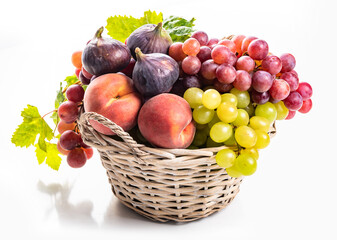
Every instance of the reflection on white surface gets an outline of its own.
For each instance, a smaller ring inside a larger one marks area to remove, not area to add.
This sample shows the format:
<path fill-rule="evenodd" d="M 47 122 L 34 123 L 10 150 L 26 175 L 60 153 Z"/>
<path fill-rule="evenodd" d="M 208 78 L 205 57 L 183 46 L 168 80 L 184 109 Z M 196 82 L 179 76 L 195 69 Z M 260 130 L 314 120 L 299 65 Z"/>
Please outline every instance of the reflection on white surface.
<path fill-rule="evenodd" d="M 53 183 L 46 185 L 40 180 L 37 185 L 38 190 L 43 193 L 50 195 L 52 204 L 51 208 L 46 210 L 46 216 L 50 215 L 51 211 L 54 209 L 56 210 L 60 223 L 64 224 L 68 224 L 70 223 L 74 224 L 97 225 L 97 224 L 93 218 L 92 214 L 93 208 L 93 204 L 90 200 L 85 200 L 75 204 L 69 203 L 69 197 L 71 193 L 73 186 L 68 183 L 62 185 L 58 183 Z"/>

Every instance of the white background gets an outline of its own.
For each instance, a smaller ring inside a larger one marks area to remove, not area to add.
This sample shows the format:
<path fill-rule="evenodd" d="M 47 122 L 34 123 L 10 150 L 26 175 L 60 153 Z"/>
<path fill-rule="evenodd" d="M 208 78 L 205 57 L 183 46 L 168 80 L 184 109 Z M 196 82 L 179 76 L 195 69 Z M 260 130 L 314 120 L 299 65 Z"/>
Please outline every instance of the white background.
<path fill-rule="evenodd" d="M 202 239 L 218 237 L 225 239 L 337 239 L 335 230 L 337 210 L 336 185 L 337 160 L 336 149 L 336 92 L 337 88 L 336 69 L 336 8 L 333 0 L 307 1 L 248 1 L 111 1 L 12 1 L 0 4 L 0 96 L 1 100 L 0 149 L 1 156 L 0 175 L 0 239 L 90 239 L 104 237 L 114 239 Z M 105 26 L 107 17 L 117 14 L 140 16 L 147 9 L 162 11 L 166 17 L 172 14 L 197 18 L 196 27 L 209 33 L 209 37 L 221 37 L 232 34 L 254 35 L 267 41 L 271 51 L 275 54 L 290 52 L 296 57 L 297 63 L 296 69 L 301 81 L 308 81 L 314 87 L 313 110 L 307 115 L 298 114 L 293 120 L 278 122 L 278 132 L 268 148 L 261 152 L 257 172 L 244 180 L 239 194 L 228 208 L 205 219 L 187 224 L 162 224 L 149 221 L 122 206 L 113 195 L 97 153 L 82 169 L 71 169 L 64 161 L 57 173 L 44 164 L 38 165 L 33 149 L 17 149 L 10 141 L 11 135 L 21 121 L 20 112 L 28 103 L 38 107 L 42 115 L 52 110 L 55 93 L 60 81 L 75 71 L 70 61 L 71 52 L 83 48 L 85 43 L 91 38 L 98 27 Z"/>

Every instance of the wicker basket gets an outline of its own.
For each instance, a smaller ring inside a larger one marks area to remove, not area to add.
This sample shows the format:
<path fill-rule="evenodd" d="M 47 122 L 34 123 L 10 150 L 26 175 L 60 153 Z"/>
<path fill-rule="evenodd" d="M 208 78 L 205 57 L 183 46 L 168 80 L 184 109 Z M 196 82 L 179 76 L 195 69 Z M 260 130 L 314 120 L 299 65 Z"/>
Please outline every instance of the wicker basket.
<path fill-rule="evenodd" d="M 178 222 L 186 222 L 203 218 L 224 208 L 232 201 L 238 192 L 242 178 L 233 178 L 227 175 L 226 171 L 218 166 L 213 154 L 226 147 L 208 148 L 199 150 L 179 149 L 166 149 L 152 148 L 138 143 L 126 132 L 119 126 L 97 113 L 90 112 L 81 114 L 78 124 L 84 142 L 98 150 L 100 154 L 102 163 L 106 171 L 114 194 L 123 204 L 144 216 L 153 220 L 163 222 L 172 220 Z M 95 120 L 108 127 L 123 140 L 118 141 L 108 136 L 99 133 L 90 125 L 89 120 Z"/>

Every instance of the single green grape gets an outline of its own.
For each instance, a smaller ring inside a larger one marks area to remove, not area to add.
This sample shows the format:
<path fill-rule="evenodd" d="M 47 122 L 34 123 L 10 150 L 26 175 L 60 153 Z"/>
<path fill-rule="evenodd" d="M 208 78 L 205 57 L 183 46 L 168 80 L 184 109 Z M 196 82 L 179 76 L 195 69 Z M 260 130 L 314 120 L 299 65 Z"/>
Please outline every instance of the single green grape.
<path fill-rule="evenodd" d="M 197 146 L 201 146 L 206 143 L 207 137 L 207 136 L 204 132 L 200 131 L 196 131 L 192 144 L 192 145 Z"/>
<path fill-rule="evenodd" d="M 188 88 L 185 92 L 183 97 L 189 104 L 191 108 L 195 108 L 201 105 L 202 105 L 202 98 L 204 91 L 200 89 L 195 87 L 191 87 L 193 88 Z"/>
<path fill-rule="evenodd" d="M 249 114 L 245 111 L 247 110 L 242 109 L 238 109 L 238 114 L 236 120 L 232 123 L 233 125 L 238 127 L 241 126 L 246 126 L 249 122 Z"/>
<path fill-rule="evenodd" d="M 233 129 L 231 125 L 223 122 L 219 122 L 215 124 L 214 124 L 211 129 L 210 132 L 210 136 L 214 142 L 218 142 L 219 143 L 228 140 L 233 133 Z"/>
<path fill-rule="evenodd" d="M 193 110 L 193 119 L 199 124 L 205 124 L 209 123 L 212 119 L 216 111 L 208 109 L 207 108 L 203 106 L 199 106 Z"/>
<path fill-rule="evenodd" d="M 217 90 L 213 89 L 209 89 L 203 93 L 202 99 L 202 103 L 206 108 L 211 109 L 216 109 L 218 107 L 221 102 L 221 96 L 219 92 Z"/>
<path fill-rule="evenodd" d="M 232 134 L 229 139 L 224 142 L 225 145 L 228 146 L 236 146 L 237 144 L 237 143 L 235 139 L 235 135 L 233 134 Z"/>
<path fill-rule="evenodd" d="M 257 106 L 255 110 L 255 115 L 258 116 L 264 117 L 268 119 L 270 123 L 272 123 L 276 120 L 277 116 L 277 112 L 276 108 L 271 102 L 267 102 L 267 103 L 260 105 Z"/>
<path fill-rule="evenodd" d="M 270 142 L 270 138 L 268 134 L 265 132 L 260 130 L 256 130 L 255 132 L 257 137 L 257 140 L 255 145 L 254 148 L 258 149 L 262 149 L 267 147 L 268 146 Z"/>
<path fill-rule="evenodd" d="M 268 132 L 270 128 L 270 124 L 271 124 L 267 118 L 259 116 L 255 116 L 250 119 L 250 124 L 249 126 L 255 130 L 261 130 L 267 133 Z"/>
<path fill-rule="evenodd" d="M 238 144 L 243 147 L 247 148 L 251 148 L 252 147 L 256 144 L 257 138 L 255 131 L 251 128 L 247 126 L 239 126 L 235 131 L 235 138 Z"/>
<path fill-rule="evenodd" d="M 211 128 L 212 128 L 212 126 L 216 123 L 220 122 L 221 121 L 216 113 L 215 115 L 214 113 L 213 119 L 208 123 L 208 127 Z"/>
<path fill-rule="evenodd" d="M 289 111 L 284 104 L 284 102 L 282 101 L 278 101 L 280 102 L 274 103 L 274 107 L 275 106 L 277 112 L 277 116 L 276 120 L 284 120 L 288 115 Z"/>
<path fill-rule="evenodd" d="M 235 178 L 241 177 L 243 174 L 240 172 L 238 170 L 235 164 L 231 167 L 227 168 L 226 167 L 226 171 L 229 176 Z"/>
<path fill-rule="evenodd" d="M 255 108 L 253 104 L 251 103 L 246 107 L 242 109 L 246 110 L 249 115 L 249 117 L 250 117 L 254 116 L 255 112 Z"/>
<path fill-rule="evenodd" d="M 241 91 L 235 88 L 232 88 L 230 92 L 231 93 L 237 97 L 237 108 L 244 108 L 248 106 L 250 102 L 250 96 L 248 92 L 249 91 Z"/>
<path fill-rule="evenodd" d="M 243 149 L 239 152 L 242 154 L 245 154 L 243 153 L 251 155 L 255 160 L 258 160 L 259 156 L 259 153 L 256 148 L 245 148 L 247 149 Z"/>
<path fill-rule="evenodd" d="M 219 118 L 222 122 L 229 123 L 233 122 L 237 118 L 238 112 L 237 108 L 233 105 L 230 103 L 226 102 L 222 102 L 217 109 L 217 114 Z"/>
<path fill-rule="evenodd" d="M 251 155 L 247 154 L 243 153 L 245 154 L 241 154 L 236 158 L 235 165 L 236 169 L 241 173 L 246 176 L 252 175 L 255 172 L 257 168 L 257 162 Z"/>
<path fill-rule="evenodd" d="M 216 161 L 219 166 L 224 168 L 228 168 L 234 165 L 234 162 L 236 158 L 236 155 L 234 151 L 230 149 L 222 149 L 217 153 L 215 157 Z"/>
<path fill-rule="evenodd" d="M 206 143 L 206 147 L 209 148 L 218 147 L 223 146 L 223 143 L 219 143 L 215 142 L 210 138 L 212 137 L 208 137 Z"/>
<path fill-rule="evenodd" d="M 226 102 L 231 103 L 235 106 L 237 106 L 237 98 L 234 94 L 228 93 L 224 93 L 226 94 L 222 94 L 221 97 L 221 102 Z"/>

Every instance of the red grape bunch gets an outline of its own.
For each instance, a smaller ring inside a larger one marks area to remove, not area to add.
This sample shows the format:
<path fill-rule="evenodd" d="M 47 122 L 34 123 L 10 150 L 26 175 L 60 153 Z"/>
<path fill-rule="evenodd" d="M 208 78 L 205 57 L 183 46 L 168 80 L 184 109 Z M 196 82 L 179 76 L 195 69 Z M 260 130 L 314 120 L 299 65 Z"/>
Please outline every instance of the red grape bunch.
<path fill-rule="evenodd" d="M 293 118 L 296 112 L 307 113 L 312 107 L 312 88 L 308 82 L 299 82 L 298 73 L 294 70 L 296 63 L 294 56 L 288 53 L 277 56 L 270 53 L 267 41 L 251 36 L 238 35 L 225 39 L 208 39 L 208 35 L 202 31 L 197 31 L 183 43 L 173 43 L 169 49 L 169 55 L 180 64 L 180 77 L 170 92 L 183 96 L 193 110 L 193 118 L 196 123 L 197 130 L 192 144 L 189 148 L 196 148 L 225 146 L 229 147 L 218 152 L 215 158 L 220 167 L 224 167 L 229 175 L 233 177 L 247 176 L 253 174 L 257 168 L 258 151 L 268 146 L 270 141 L 269 132 L 272 124 L 277 120 L 289 119 Z M 239 150 L 232 150 L 234 146 Z"/>
<path fill-rule="evenodd" d="M 72 54 L 72 63 L 76 68 L 75 72 L 79 77 L 81 84 L 76 83 L 68 87 L 65 92 L 65 96 L 67 100 L 60 105 L 58 109 L 58 115 L 60 120 L 57 126 L 57 130 L 61 135 L 59 140 L 57 144 L 57 147 L 60 153 L 67 156 L 67 161 L 70 167 L 77 168 L 84 166 L 87 160 L 93 156 L 93 149 L 89 146 L 84 143 L 79 132 L 76 121 L 78 117 L 80 107 L 81 107 L 85 92 L 82 85 L 86 85 L 90 83 L 89 76 L 85 77 L 86 78 L 80 76 L 88 74 L 82 66 L 81 59 L 81 52 L 79 51 Z"/>

